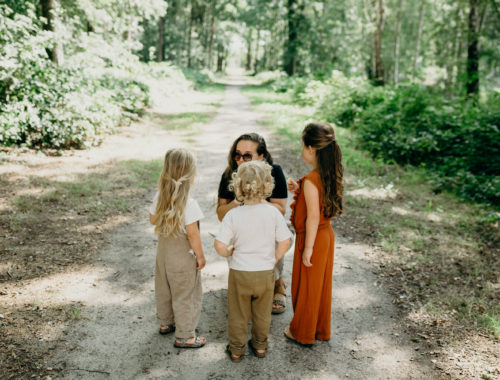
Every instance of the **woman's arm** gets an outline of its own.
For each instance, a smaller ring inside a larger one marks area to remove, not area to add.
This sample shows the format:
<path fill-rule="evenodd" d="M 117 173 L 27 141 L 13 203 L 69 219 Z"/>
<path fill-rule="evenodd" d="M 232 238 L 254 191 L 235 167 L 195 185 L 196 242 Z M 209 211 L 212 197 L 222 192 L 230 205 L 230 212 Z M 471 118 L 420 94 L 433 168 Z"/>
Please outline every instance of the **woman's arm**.
<path fill-rule="evenodd" d="M 273 206 L 276 207 L 281 214 L 284 215 L 286 211 L 286 207 L 287 199 L 285 198 L 271 198 L 269 202 L 268 203 Z"/>
<path fill-rule="evenodd" d="M 231 201 L 232 200 L 222 198 L 218 198 L 218 201 L 217 210 L 216 210 L 219 221 L 223 221 L 222 220 L 226 214 L 226 213 L 232 209 L 241 205 L 241 203 L 235 199 Z"/>
<path fill-rule="evenodd" d="M 290 246 L 291 240 L 290 238 L 283 241 L 278 242 L 275 252 L 276 263 L 283 257 L 289 248 Z"/>
<path fill-rule="evenodd" d="M 305 245 L 302 258 L 304 265 L 308 267 L 312 266 L 311 261 L 313 248 L 316 237 L 320 219 L 319 191 L 311 181 L 305 179 L 304 186 L 304 193 L 307 211 L 306 224 L 306 228 Z"/>
<path fill-rule="evenodd" d="M 186 232 L 189 243 L 195 254 L 197 262 L 197 269 L 200 270 L 205 266 L 206 262 L 204 255 L 201 239 L 200 232 L 198 225 L 198 220 L 186 226 Z"/>
<path fill-rule="evenodd" d="M 214 247 L 218 254 L 224 257 L 227 257 L 232 256 L 234 248 L 233 246 L 228 246 L 224 243 L 218 240 L 215 240 L 214 243 Z"/>

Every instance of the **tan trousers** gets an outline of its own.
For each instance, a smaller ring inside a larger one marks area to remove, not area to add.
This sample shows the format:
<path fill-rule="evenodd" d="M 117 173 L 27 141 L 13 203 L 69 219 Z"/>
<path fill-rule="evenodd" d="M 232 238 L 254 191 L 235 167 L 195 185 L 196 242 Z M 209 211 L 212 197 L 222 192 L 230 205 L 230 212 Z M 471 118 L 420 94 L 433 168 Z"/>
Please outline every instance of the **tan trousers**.
<path fill-rule="evenodd" d="M 189 252 L 191 248 L 186 236 L 184 235 L 179 237 L 171 237 L 167 238 L 159 237 L 156 261 L 155 278 L 155 294 L 157 310 L 157 318 L 160 325 L 166 325 L 175 324 L 176 328 L 176 338 L 185 339 L 195 336 L 195 330 L 199 321 L 202 303 L 202 292 L 200 271 L 196 270 L 196 257 Z"/>
<path fill-rule="evenodd" d="M 248 323 L 251 315 L 252 319 L 252 327 L 251 331 L 252 339 L 252 345 L 259 350 L 267 348 L 268 343 L 267 339 L 271 321 L 271 316 L 274 286 L 275 286 L 274 275 L 274 270 L 249 272 L 251 271 L 241 271 L 230 269 L 228 283 L 228 331 L 230 349 L 233 355 L 241 355 L 245 353 L 246 349 L 248 330 Z"/>

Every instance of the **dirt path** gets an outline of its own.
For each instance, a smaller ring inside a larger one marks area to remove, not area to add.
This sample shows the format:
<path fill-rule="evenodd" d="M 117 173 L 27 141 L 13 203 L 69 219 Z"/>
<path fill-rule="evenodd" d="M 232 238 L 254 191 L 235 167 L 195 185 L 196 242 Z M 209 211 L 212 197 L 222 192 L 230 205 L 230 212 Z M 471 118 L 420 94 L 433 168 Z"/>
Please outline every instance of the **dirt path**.
<path fill-rule="evenodd" d="M 233 139 L 243 132 L 257 131 L 265 136 L 278 164 L 283 157 L 274 146 L 272 137 L 256 124 L 258 115 L 251 111 L 249 100 L 240 91 L 238 85 L 229 85 L 223 103 L 213 121 L 204 127 L 203 131 L 187 140 L 179 136 L 162 136 L 161 131 L 152 131 L 146 138 L 152 141 L 162 140 L 163 144 L 153 143 L 147 155 L 161 157 L 166 149 L 173 146 L 188 146 L 196 151 L 198 159 L 198 176 L 193 195 L 199 202 L 206 216 L 202 223 L 202 237 L 208 264 L 203 271 L 204 300 L 199 330 L 208 340 L 207 346 L 199 350 L 180 350 L 173 347 L 174 336 L 159 336 L 156 324 L 153 285 L 155 239 L 147 220 L 148 201 L 144 199 L 144 212 L 138 218 L 115 230 L 110 237 L 110 245 L 102 252 L 100 261 L 96 265 L 68 278 L 68 284 L 60 295 L 68 302 L 80 302 L 84 305 L 81 310 L 83 318 L 75 323 L 72 334 L 66 336 L 66 349 L 58 352 L 52 366 L 63 368 L 58 377 L 72 379 L 154 379 L 167 378 L 200 379 L 249 378 L 400 379 L 438 378 L 428 364 L 420 360 L 421 354 L 412 347 L 410 339 L 404 332 L 390 298 L 379 285 L 365 254 L 371 248 L 351 243 L 347 237 L 337 237 L 333 301 L 333 337 L 330 342 L 322 342 L 310 349 L 300 347 L 285 340 L 282 332 L 292 315 L 291 307 L 284 314 L 273 316 L 270 334 L 270 349 L 267 358 L 260 359 L 247 355 L 242 363 L 234 364 L 229 361 L 224 351 L 226 343 L 226 290 L 228 269 L 226 262 L 215 253 L 209 233 L 217 233 L 218 223 L 215 214 L 218 181 L 225 166 L 227 152 Z M 290 284 L 292 256 L 289 252 L 285 264 L 285 280 Z M 288 162 L 284 167 L 285 171 L 294 164 Z"/>

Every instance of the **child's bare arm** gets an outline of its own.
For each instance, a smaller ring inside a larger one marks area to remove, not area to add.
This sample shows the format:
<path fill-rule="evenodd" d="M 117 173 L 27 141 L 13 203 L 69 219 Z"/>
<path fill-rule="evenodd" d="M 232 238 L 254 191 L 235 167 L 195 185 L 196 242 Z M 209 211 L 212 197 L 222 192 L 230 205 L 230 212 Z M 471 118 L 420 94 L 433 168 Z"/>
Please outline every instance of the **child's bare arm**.
<path fill-rule="evenodd" d="M 278 242 L 275 252 L 276 263 L 283 257 L 289 248 L 290 246 L 291 240 L 289 237 L 288 239 Z"/>
<path fill-rule="evenodd" d="M 205 266 L 206 262 L 204 255 L 201 239 L 200 232 L 198 225 L 198 222 L 194 222 L 186 226 L 186 232 L 189 243 L 195 254 L 197 262 L 197 269 L 200 270 Z"/>
<path fill-rule="evenodd" d="M 156 215 L 150 214 L 149 215 L 150 224 L 155 225 L 156 225 Z"/>
<path fill-rule="evenodd" d="M 304 183 L 304 193 L 307 211 L 305 245 L 303 253 L 303 264 L 308 267 L 312 266 L 311 262 L 312 252 L 317 233 L 320 217 L 319 192 L 315 185 L 311 181 L 307 180 Z"/>
<path fill-rule="evenodd" d="M 229 246 L 222 242 L 218 240 L 215 240 L 214 243 L 214 247 L 218 254 L 224 257 L 227 257 L 232 256 L 234 248 L 233 246 Z"/>

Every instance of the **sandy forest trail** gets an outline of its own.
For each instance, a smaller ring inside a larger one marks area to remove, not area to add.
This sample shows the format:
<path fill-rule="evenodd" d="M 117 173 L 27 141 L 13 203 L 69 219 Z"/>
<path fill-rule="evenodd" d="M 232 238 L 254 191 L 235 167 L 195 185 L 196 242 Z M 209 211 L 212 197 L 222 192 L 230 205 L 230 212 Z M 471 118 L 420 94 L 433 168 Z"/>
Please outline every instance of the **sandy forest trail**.
<path fill-rule="evenodd" d="M 287 169 L 296 165 L 292 162 L 282 163 L 284 159 L 271 134 L 258 125 L 258 115 L 251 110 L 250 102 L 240 91 L 239 84 L 228 85 L 223 102 L 214 119 L 198 134 L 186 138 L 179 135 L 166 136 L 154 131 L 146 138 L 158 142 L 150 145 L 148 156 L 161 157 L 166 149 L 175 146 L 185 146 L 196 151 L 198 162 L 198 175 L 193 195 L 198 200 L 205 215 L 201 225 L 207 265 L 203 272 L 203 306 L 199 329 L 200 334 L 207 337 L 207 346 L 199 350 L 180 350 L 173 347 L 174 337 L 158 335 L 155 313 L 153 278 L 156 240 L 147 219 L 148 199 L 144 200 L 144 212 L 129 223 L 115 230 L 109 237 L 110 244 L 104 249 L 97 263 L 71 280 L 63 293 L 68 302 L 82 302 L 82 318 L 74 324 L 72 334 L 67 336 L 67 349 L 56 353 L 52 366 L 63 368 L 57 377 L 71 379 L 153 379 L 177 378 L 188 379 L 250 379 L 254 378 L 339 379 L 408 379 L 439 378 L 413 347 L 398 318 L 398 313 L 390 298 L 379 285 L 365 254 L 370 247 L 350 243 L 349 237 L 337 237 L 334 271 L 333 298 L 333 336 L 330 342 L 319 342 L 312 348 L 303 348 L 286 341 L 282 333 L 292 314 L 289 295 L 287 312 L 272 317 L 269 354 L 265 359 L 258 359 L 248 354 L 240 364 L 231 363 L 224 351 L 226 343 L 226 313 L 227 263 L 214 252 L 212 233 L 217 233 L 218 225 L 215 210 L 218 183 L 226 162 L 226 156 L 232 140 L 242 133 L 254 130 L 264 135 L 277 163 L 282 164 L 286 177 L 290 175 Z M 290 284 L 292 255 L 289 251 L 285 264 L 285 281 Z M 132 136 L 129 143 L 140 145 L 139 136 Z M 304 173 L 294 170 L 294 177 Z"/>

